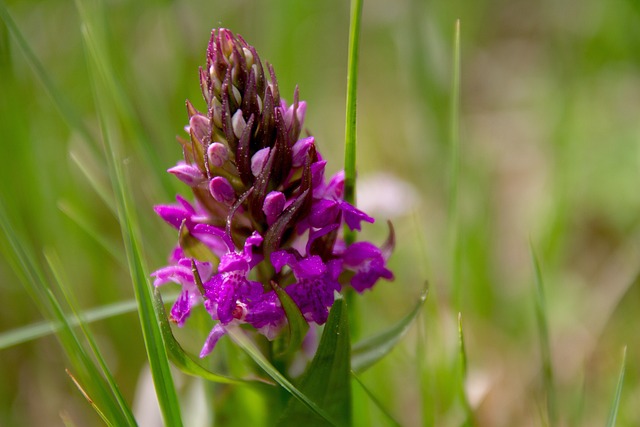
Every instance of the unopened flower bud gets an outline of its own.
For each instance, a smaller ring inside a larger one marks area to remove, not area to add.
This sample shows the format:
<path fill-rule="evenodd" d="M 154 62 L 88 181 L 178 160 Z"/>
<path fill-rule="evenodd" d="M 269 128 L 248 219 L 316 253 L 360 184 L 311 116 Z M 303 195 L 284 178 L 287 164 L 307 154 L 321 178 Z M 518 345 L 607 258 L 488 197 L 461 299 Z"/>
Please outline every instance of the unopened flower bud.
<path fill-rule="evenodd" d="M 199 141 L 201 145 L 205 145 L 207 141 L 205 140 L 208 138 L 210 130 L 210 123 L 209 119 L 204 116 L 200 114 L 196 114 L 190 118 L 189 123 L 190 131 L 194 134 L 195 138 Z"/>
<path fill-rule="evenodd" d="M 232 123 L 233 131 L 235 135 L 237 138 L 241 138 L 243 132 L 246 126 L 246 122 L 243 116 L 242 111 L 242 110 L 238 109 L 232 118 Z"/>
<path fill-rule="evenodd" d="M 251 160 L 251 169 L 252 173 L 256 178 L 260 174 L 268 158 L 270 153 L 270 147 L 265 147 L 255 153 Z"/>
<path fill-rule="evenodd" d="M 265 213 L 268 225 L 272 225 L 284 209 L 286 200 L 284 194 L 278 191 L 271 191 L 265 198 L 263 206 L 263 212 Z"/>
<path fill-rule="evenodd" d="M 228 159 L 228 151 L 227 147 L 223 144 L 218 142 L 213 142 L 215 143 L 210 144 L 207 150 L 209 165 L 217 167 L 222 167 Z"/>
<path fill-rule="evenodd" d="M 220 176 L 218 176 L 213 178 L 210 182 L 209 187 L 211 194 L 218 202 L 230 205 L 234 203 L 236 199 L 236 195 L 234 190 L 227 179 Z"/>
<path fill-rule="evenodd" d="M 186 184 L 191 187 L 195 187 L 199 184 L 204 180 L 204 176 L 198 168 L 194 166 L 183 163 L 181 163 L 167 170 L 170 173 L 174 175 L 179 179 Z"/>
<path fill-rule="evenodd" d="M 298 140 L 293 146 L 292 149 L 292 167 L 299 167 L 303 165 L 310 147 L 314 144 L 314 137 L 309 137 Z"/>

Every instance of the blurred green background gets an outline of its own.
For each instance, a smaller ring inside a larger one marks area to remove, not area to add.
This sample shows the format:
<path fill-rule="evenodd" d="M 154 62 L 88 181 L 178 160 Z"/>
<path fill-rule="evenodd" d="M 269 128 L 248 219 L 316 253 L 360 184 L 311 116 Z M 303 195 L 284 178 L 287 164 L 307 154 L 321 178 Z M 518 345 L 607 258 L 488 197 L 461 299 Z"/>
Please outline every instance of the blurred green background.
<path fill-rule="evenodd" d="M 530 247 L 536 248 L 544 278 L 560 425 L 604 426 L 614 393 L 624 346 L 628 346 L 625 382 L 617 425 L 640 425 L 639 271 L 640 267 L 640 3 L 632 0 L 537 1 L 479 0 L 475 1 L 365 0 L 362 24 L 358 102 L 359 205 L 379 220 L 364 230 L 364 237 L 381 244 L 386 235 L 385 219 L 393 220 L 398 243 L 390 264 L 397 276 L 394 283 L 380 283 L 358 303 L 360 334 L 365 337 L 402 317 L 412 306 L 427 280 L 431 291 L 420 323 L 389 357 L 361 377 L 402 425 L 460 425 L 464 414 L 455 388 L 458 311 L 462 316 L 468 361 L 467 394 L 479 426 L 545 426 L 545 402 L 539 340 L 534 313 L 535 289 Z M 186 123 L 185 98 L 202 108 L 197 69 L 204 61 L 210 29 L 222 25 L 243 36 L 276 70 L 283 98 L 291 99 L 296 84 L 308 106 L 306 123 L 333 173 L 342 167 L 349 7 L 346 0 L 200 1 L 105 0 L 87 3 L 104 26 L 107 64 L 118 85 L 127 171 L 132 182 L 149 268 L 162 266 L 176 236 L 153 214 L 152 205 L 171 202 L 183 186 L 165 172 L 182 155 L 175 139 Z M 109 185 L 81 33 L 83 25 L 73 1 L 20 1 L 3 2 L 40 65 L 34 65 L 4 21 L 0 25 L 0 197 L 14 224 L 37 253 L 57 254 L 80 305 L 89 308 L 134 298 L 115 215 L 94 188 Z M 78 425 L 95 425 L 100 421 L 65 374 L 66 361 L 54 336 L 0 350 L 0 426 L 61 425 L 66 417 Z M 97 322 L 92 327 L 126 398 L 133 401 L 146 358 L 136 313 Z M 0 259 L 0 332 L 8 331 L 43 319 L 8 264 Z M 461 72 L 459 177 L 452 186 L 451 95 L 455 19 L 461 21 Z M 357 425 L 387 425 L 355 386 Z M 179 385 L 190 383 L 177 374 Z"/>

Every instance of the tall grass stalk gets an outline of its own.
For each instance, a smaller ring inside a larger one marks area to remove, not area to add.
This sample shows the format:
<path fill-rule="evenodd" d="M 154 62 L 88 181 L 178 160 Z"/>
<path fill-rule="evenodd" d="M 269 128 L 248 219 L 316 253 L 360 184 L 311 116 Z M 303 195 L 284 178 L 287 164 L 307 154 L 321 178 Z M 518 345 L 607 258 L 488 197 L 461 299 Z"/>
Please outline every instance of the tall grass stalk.
<path fill-rule="evenodd" d="M 543 385 L 546 398 L 547 420 L 550 427 L 558 426 L 558 416 L 556 394 L 553 369 L 551 358 L 550 342 L 548 328 L 548 316 L 547 312 L 543 278 L 538 259 L 532 244 L 530 248 L 531 253 L 532 263 L 534 269 L 536 290 L 535 295 L 535 307 L 536 321 L 538 329 L 542 368 Z"/>
<path fill-rule="evenodd" d="M 165 345 L 153 307 L 153 298 L 149 281 L 149 274 L 144 262 L 136 217 L 122 165 L 122 161 L 116 139 L 112 137 L 118 127 L 114 108 L 120 106 L 113 97 L 117 90 L 112 86 L 114 79 L 109 77 L 110 67 L 103 53 L 107 51 L 95 24 L 94 15 L 90 14 L 86 4 L 77 0 L 76 5 L 80 13 L 82 24 L 82 33 L 88 59 L 88 63 L 97 114 L 99 119 L 102 140 L 106 150 L 109 173 L 116 199 L 117 210 L 131 277 L 137 302 L 141 327 L 156 393 L 165 424 L 178 427 L 182 425 L 181 413 L 176 390 L 171 374 Z"/>
<path fill-rule="evenodd" d="M 460 19 L 455 24 L 453 50 L 452 77 L 449 123 L 450 155 L 449 208 L 448 206 L 451 273 L 451 285 L 454 306 L 459 312 L 461 308 L 461 297 L 460 266 L 461 260 L 459 236 L 459 213 L 458 209 L 460 162 L 459 120 L 460 112 L 460 71 L 461 67 L 460 36 Z"/>

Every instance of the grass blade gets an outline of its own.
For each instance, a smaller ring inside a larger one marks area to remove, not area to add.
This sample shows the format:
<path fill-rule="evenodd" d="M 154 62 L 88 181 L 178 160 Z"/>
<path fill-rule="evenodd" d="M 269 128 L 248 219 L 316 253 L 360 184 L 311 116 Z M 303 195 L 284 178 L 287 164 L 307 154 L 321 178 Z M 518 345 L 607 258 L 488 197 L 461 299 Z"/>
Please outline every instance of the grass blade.
<path fill-rule="evenodd" d="M 429 290 L 426 287 L 415 306 L 406 316 L 393 326 L 379 334 L 364 340 L 354 345 L 352 350 L 351 361 L 353 371 L 357 373 L 361 373 L 376 363 L 391 351 L 404 335 L 405 335 L 413 321 L 419 313 L 426 299 Z"/>
<path fill-rule="evenodd" d="M 76 308 L 77 305 L 66 285 L 66 281 L 62 279 L 62 271 L 59 260 L 56 254 L 52 252 L 47 252 L 45 256 L 59 288 L 62 291 L 66 301 L 74 314 L 74 318 L 79 325 L 96 359 L 104 377 L 127 422 L 128 425 L 133 426 L 137 424 L 130 407 L 126 402 L 120 391 L 118 386 L 99 349 L 92 334 L 88 328 L 83 318 L 81 318 Z M 73 377 L 74 382 L 78 385 Z"/>
<path fill-rule="evenodd" d="M 117 139 L 113 140 L 110 134 L 118 128 L 115 121 L 116 116 L 113 111 L 114 101 L 109 78 L 105 74 L 110 68 L 104 66 L 104 59 L 101 53 L 107 51 L 99 37 L 91 17 L 82 1 L 77 1 L 76 4 L 82 20 L 82 33 L 87 55 L 94 96 L 103 142 L 107 152 L 107 160 L 111 182 L 116 198 L 117 210 L 131 277 L 138 306 L 138 312 L 144 341 L 158 400 L 165 424 L 178 427 L 182 425 L 181 413 L 176 391 L 169 367 L 168 355 L 153 305 L 153 299 L 147 270 L 143 258 L 136 217 L 131 196 L 126 188 L 124 172 L 116 143 Z"/>
<path fill-rule="evenodd" d="M 475 425 L 473 411 L 469 403 L 466 392 L 467 362 L 467 358 L 462 325 L 462 316 L 459 312 L 458 319 L 458 328 L 459 350 L 459 389 L 460 397 L 465 413 L 465 420 L 462 426 L 471 426 Z"/>
<path fill-rule="evenodd" d="M 546 304 L 544 293 L 544 286 L 543 279 L 539 263 L 533 247 L 531 244 L 531 254 L 535 275 L 536 292 L 535 297 L 535 309 L 537 325 L 540 339 L 540 347 L 542 363 L 543 378 L 544 388 L 546 393 L 548 422 L 550 427 L 557 425 L 557 415 L 555 389 L 549 337 L 548 328 Z"/>
<path fill-rule="evenodd" d="M 357 382 L 374 404 L 382 413 L 386 417 L 390 424 L 397 427 L 401 427 L 401 425 L 382 404 L 382 403 L 369 389 L 352 370 L 352 376 L 356 382 Z"/>
<path fill-rule="evenodd" d="M 623 357 L 618 380 L 614 397 L 610 411 L 607 423 L 607 427 L 614 427 L 616 424 L 617 415 L 619 407 L 621 397 L 625 374 L 626 366 L 626 360 L 627 348 L 625 345 L 623 352 Z"/>
<path fill-rule="evenodd" d="M 266 358 L 244 332 L 239 327 L 227 327 L 227 333 L 236 344 L 240 347 L 275 381 L 288 392 L 316 414 L 325 419 L 330 425 L 337 426 L 338 424 L 331 420 L 330 416 L 314 402 L 297 388 L 278 371 Z"/>
<path fill-rule="evenodd" d="M 333 305 L 323 332 L 322 337 L 315 355 L 300 382 L 300 390 L 327 411 L 330 416 L 341 425 L 347 426 L 351 425 L 352 415 L 351 407 L 352 399 L 350 377 L 350 341 L 347 309 L 344 298 L 339 298 Z M 327 420 L 320 418 L 314 414 L 298 400 L 291 398 L 284 412 L 276 425 L 284 427 L 296 425 L 319 426 L 327 426 Z"/>
<path fill-rule="evenodd" d="M 86 352 L 79 339 L 72 328 L 68 319 L 52 291 L 50 285 L 38 263 L 33 251 L 27 246 L 26 242 L 11 225 L 5 211 L 4 207 L 0 202 L 0 228 L 3 232 L 2 248 L 6 259 L 13 268 L 27 291 L 43 314 L 47 317 L 62 325 L 57 336 L 67 356 L 81 380 L 85 383 L 89 393 L 95 398 L 95 407 L 100 407 L 99 415 L 118 425 L 136 425 L 130 423 L 127 415 L 122 412 L 122 408 L 106 385 L 100 372 Z M 87 395 L 83 388 L 83 394 Z"/>
<path fill-rule="evenodd" d="M 237 384 L 247 381 L 220 374 L 214 373 L 205 368 L 190 357 L 178 343 L 173 334 L 166 313 L 163 301 L 159 291 L 156 289 L 154 292 L 154 309 L 159 320 L 163 338 L 166 345 L 168 355 L 173 364 L 186 374 L 206 379 L 214 382 L 232 384 Z"/>
<path fill-rule="evenodd" d="M 449 131 L 450 143 L 450 183 L 449 193 L 450 197 L 449 202 L 449 233 L 451 256 L 450 260 L 451 264 L 451 280 L 453 292 L 453 302 L 455 307 L 459 310 L 461 309 L 460 269 L 461 259 L 459 236 L 459 214 L 458 210 L 460 161 L 459 121 L 460 107 L 460 21 L 456 20 L 454 35 L 453 70 L 451 91 L 450 112 L 450 127 Z"/>

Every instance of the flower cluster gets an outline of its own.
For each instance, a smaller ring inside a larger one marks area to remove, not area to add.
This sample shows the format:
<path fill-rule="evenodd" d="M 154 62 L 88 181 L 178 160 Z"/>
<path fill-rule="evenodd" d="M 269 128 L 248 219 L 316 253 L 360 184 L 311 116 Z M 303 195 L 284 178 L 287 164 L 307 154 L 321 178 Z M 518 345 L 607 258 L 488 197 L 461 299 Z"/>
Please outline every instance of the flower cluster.
<path fill-rule="evenodd" d="M 301 137 L 307 103 L 299 100 L 297 88 L 290 106 L 280 96 L 273 66 L 263 67 L 256 51 L 240 37 L 225 29 L 213 30 L 208 48 L 206 68 L 200 68 L 200 82 L 207 109 L 204 113 L 198 111 L 187 101 L 189 139 L 179 139 L 185 159 L 168 170 L 191 188 L 195 199 L 194 205 L 178 195 L 177 204 L 155 206 L 156 213 L 179 232 L 179 244 L 171 254 L 170 265 L 153 272 L 156 287 L 170 282 L 182 285 L 182 291 L 171 311 L 171 320 L 182 326 L 195 305 L 202 304 L 213 319 L 217 320 L 201 352 L 201 358 L 209 354 L 230 324 L 248 323 L 269 339 L 275 338 L 288 320 L 273 286 L 282 287 L 296 304 L 307 321 L 323 325 L 334 300 L 334 294 L 350 284 L 358 293 L 371 288 L 380 277 L 391 281 L 393 274 L 385 266 L 393 244 L 392 236 L 382 249 L 368 242 L 358 242 L 347 245 L 340 236 L 343 223 L 352 230 L 360 230 L 362 222 L 374 222 L 372 218 L 343 200 L 344 176 L 342 172 L 325 180 L 325 165 L 312 136 Z"/>

